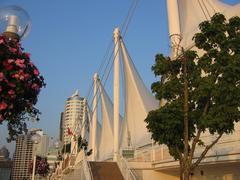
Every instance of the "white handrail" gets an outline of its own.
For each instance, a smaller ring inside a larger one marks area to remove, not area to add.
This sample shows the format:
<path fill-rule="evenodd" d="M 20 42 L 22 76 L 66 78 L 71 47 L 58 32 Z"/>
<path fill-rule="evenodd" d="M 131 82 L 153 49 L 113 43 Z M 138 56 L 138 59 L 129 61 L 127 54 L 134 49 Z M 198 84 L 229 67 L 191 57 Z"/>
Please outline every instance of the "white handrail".
<path fill-rule="evenodd" d="M 124 177 L 125 180 L 137 180 L 137 178 L 131 169 L 129 168 L 128 163 L 125 158 L 124 158 L 118 154 L 117 157 L 117 163 L 119 167 L 121 172 Z"/>
<path fill-rule="evenodd" d="M 84 173 L 86 180 L 93 180 L 93 176 L 91 170 L 89 162 L 87 161 L 85 153 L 83 153 L 82 165 L 83 167 Z"/>

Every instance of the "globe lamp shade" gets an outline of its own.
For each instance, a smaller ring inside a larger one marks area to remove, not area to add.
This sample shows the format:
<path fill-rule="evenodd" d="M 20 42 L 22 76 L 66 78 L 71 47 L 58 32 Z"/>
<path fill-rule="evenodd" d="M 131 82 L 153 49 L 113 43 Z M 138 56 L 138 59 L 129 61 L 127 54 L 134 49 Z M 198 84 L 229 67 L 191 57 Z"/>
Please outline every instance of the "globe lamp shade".
<path fill-rule="evenodd" d="M 11 39 L 13 38 L 19 40 L 26 37 L 29 33 L 31 25 L 30 17 L 29 16 L 27 12 L 22 8 L 18 6 L 5 6 L 7 7 L 0 8 L 0 33 Z"/>
<path fill-rule="evenodd" d="M 31 139 L 34 144 L 36 144 L 40 143 L 41 137 L 39 134 L 36 134 L 32 135 Z"/>
<path fill-rule="evenodd" d="M 57 149 L 61 147 L 61 141 L 58 141 L 58 140 L 54 142 L 54 144 Z"/>

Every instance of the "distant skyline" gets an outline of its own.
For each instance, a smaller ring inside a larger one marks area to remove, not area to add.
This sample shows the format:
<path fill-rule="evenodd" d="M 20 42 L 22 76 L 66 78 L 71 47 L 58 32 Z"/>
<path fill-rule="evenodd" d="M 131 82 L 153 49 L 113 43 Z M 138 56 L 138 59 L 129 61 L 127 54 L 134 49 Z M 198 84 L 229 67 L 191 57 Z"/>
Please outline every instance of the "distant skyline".
<path fill-rule="evenodd" d="M 22 41 L 22 45 L 27 52 L 31 53 L 31 58 L 45 78 L 47 85 L 40 94 L 37 106 L 42 113 L 39 123 L 29 123 L 29 127 L 41 128 L 47 134 L 51 137 L 58 138 L 60 117 L 61 113 L 64 109 L 66 99 L 78 88 L 80 92 L 80 96 L 86 96 L 92 80 L 93 75 L 98 69 L 108 46 L 110 40 L 112 40 L 112 34 L 115 27 L 122 25 L 132 1 L 126 0 L 119 1 L 115 0 L 95 1 L 73 0 L 69 1 L 59 0 L 43 0 L 39 1 L 23 0 L 1 0 L 0 7 L 11 5 L 18 5 L 25 9 L 30 15 L 32 22 L 32 28 L 28 37 Z M 125 42 L 133 61 L 138 69 L 139 73 L 149 89 L 152 82 L 156 80 L 150 68 L 153 64 L 157 53 L 162 53 L 168 56 L 170 47 L 169 43 L 166 4 L 166 0 L 156 0 L 148 1 L 140 0 L 125 37 Z M 13 153 L 14 148 L 14 144 L 6 144 L 5 140 L 7 136 L 6 128 L 3 124 L 0 128 L 0 147 L 4 145 Z M 111 77 L 106 85 L 111 98 L 112 97 L 111 88 L 112 79 Z M 240 0 L 225 0 L 225 2 L 232 3 L 239 3 Z"/>

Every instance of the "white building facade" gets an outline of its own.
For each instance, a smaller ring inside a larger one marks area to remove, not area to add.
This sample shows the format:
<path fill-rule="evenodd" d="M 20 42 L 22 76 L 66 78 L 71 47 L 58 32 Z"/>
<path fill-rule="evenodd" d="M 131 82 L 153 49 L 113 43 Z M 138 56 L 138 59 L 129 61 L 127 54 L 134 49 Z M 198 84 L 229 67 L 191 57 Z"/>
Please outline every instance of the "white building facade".
<path fill-rule="evenodd" d="M 68 98 L 65 104 L 65 108 L 63 118 L 63 127 L 62 140 L 64 144 L 67 144 L 71 142 L 71 132 L 73 135 L 76 130 L 81 131 L 82 123 L 85 116 L 86 104 L 86 100 L 82 97 L 80 97 L 78 91 L 76 91 L 73 95 Z"/>

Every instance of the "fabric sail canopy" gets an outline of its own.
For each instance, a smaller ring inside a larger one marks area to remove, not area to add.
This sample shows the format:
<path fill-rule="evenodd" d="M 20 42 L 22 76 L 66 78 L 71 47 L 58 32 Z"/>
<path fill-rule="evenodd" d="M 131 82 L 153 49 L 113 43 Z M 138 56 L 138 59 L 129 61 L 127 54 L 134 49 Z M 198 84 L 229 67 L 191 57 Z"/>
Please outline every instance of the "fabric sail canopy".
<path fill-rule="evenodd" d="M 151 135 L 148 131 L 146 127 L 147 124 L 144 121 L 149 111 L 155 109 L 159 108 L 159 103 L 149 91 L 145 85 L 139 74 L 136 69 L 129 55 L 122 39 L 120 41 L 120 47 L 122 55 L 123 67 L 124 74 L 125 96 L 125 110 L 123 126 L 122 127 L 121 148 L 125 148 L 130 146 L 134 148 L 140 147 L 151 143 Z"/>
<path fill-rule="evenodd" d="M 89 124 L 89 141 L 88 145 L 89 143 L 88 149 L 92 149 L 93 146 L 92 137 L 93 132 L 91 131 L 93 130 L 92 125 L 92 114 L 93 114 L 89 107 L 88 108 Z M 96 142 L 96 147 L 99 147 L 100 138 L 101 136 L 101 129 L 102 129 L 101 125 L 97 120 L 97 128 L 96 137 L 97 135 Z M 97 149 L 97 153 L 98 155 L 98 151 Z M 89 158 L 90 160 L 90 157 Z"/>
<path fill-rule="evenodd" d="M 101 100 L 102 123 L 101 136 L 99 146 L 99 160 L 104 160 L 109 159 L 113 157 L 113 105 L 110 99 L 100 81 L 99 79 L 98 84 L 100 92 Z"/>
<path fill-rule="evenodd" d="M 181 46 L 185 48 L 190 48 L 194 45 L 192 39 L 195 33 L 199 31 L 198 26 L 202 21 L 208 20 L 216 13 L 223 13 L 226 17 L 227 19 L 233 16 L 240 15 L 240 4 L 239 4 L 232 6 L 224 3 L 219 0 L 178 0 L 179 16 L 180 25 L 181 37 L 182 37 Z"/>

